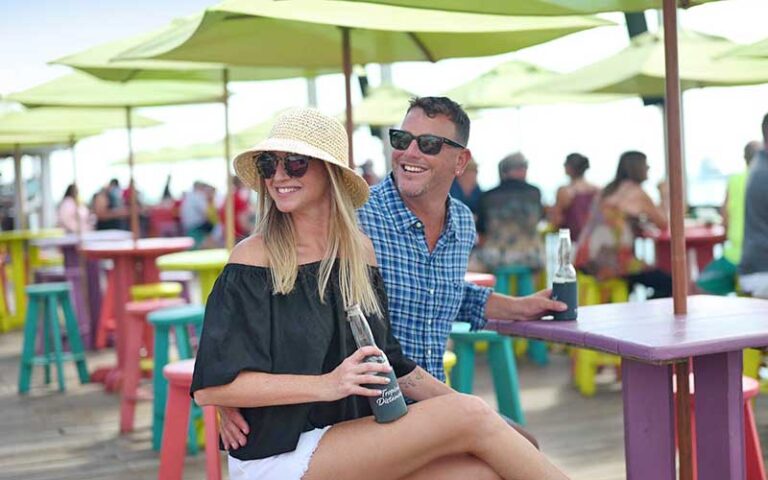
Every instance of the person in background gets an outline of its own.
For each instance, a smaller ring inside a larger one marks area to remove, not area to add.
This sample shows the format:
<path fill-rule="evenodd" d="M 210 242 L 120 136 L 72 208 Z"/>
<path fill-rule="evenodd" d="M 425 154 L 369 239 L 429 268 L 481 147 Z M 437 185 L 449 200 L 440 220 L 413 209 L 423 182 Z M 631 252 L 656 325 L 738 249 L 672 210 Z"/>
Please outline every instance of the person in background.
<path fill-rule="evenodd" d="M 657 206 L 643 189 L 642 184 L 647 178 L 649 168 L 646 155 L 637 151 L 629 151 L 621 154 L 615 178 L 601 192 L 578 241 L 574 264 L 576 268 L 599 279 L 622 278 L 628 281 L 630 292 L 637 283 L 652 288 L 653 292 L 650 298 L 670 297 L 672 293 L 672 284 L 670 275 L 660 270 L 649 267 L 634 256 L 634 243 L 643 223 L 647 222 L 664 231 L 668 226 L 668 192 L 664 189 L 660 189 L 661 205 Z"/>
<path fill-rule="evenodd" d="M 579 237 L 581 231 L 588 218 L 594 198 L 599 191 L 599 187 L 588 182 L 584 177 L 586 171 L 590 166 L 589 159 L 578 153 L 571 153 L 566 158 L 564 166 L 565 172 L 570 179 L 569 183 L 557 189 L 555 205 L 549 210 L 549 220 L 554 229 L 566 228 L 570 229 L 572 241 L 576 241 Z"/>
<path fill-rule="evenodd" d="M 229 450 L 229 471 L 231 480 L 273 480 L 358 479 L 363 472 L 376 472 L 377 479 L 436 478 L 551 480 L 568 478 L 478 397 L 456 393 L 405 356 L 391 331 L 384 285 L 371 240 L 360 231 L 354 213 L 369 197 L 368 185 L 348 164 L 347 134 L 340 122 L 313 109 L 293 109 L 278 117 L 269 138 L 235 158 L 235 172 L 259 194 L 259 230 L 235 247 L 208 300 L 191 390 L 197 404 L 240 407 L 250 433 L 243 444 Z M 375 423 L 367 398 L 381 395 L 372 385 L 390 382 L 376 373 L 393 370 L 403 394 L 419 401 L 403 416 L 388 424 Z M 344 310 L 357 303 L 366 312 L 377 346 L 356 347 Z M 371 355 L 387 355 L 388 364 L 364 361 Z"/>
<path fill-rule="evenodd" d="M 482 192 L 477 182 L 478 170 L 478 166 L 474 158 L 471 158 L 468 163 L 463 173 L 455 178 L 450 189 L 450 196 L 460 201 L 469 207 L 469 208 L 477 222 L 480 200 Z"/>
<path fill-rule="evenodd" d="M 235 233 L 235 241 L 237 242 L 245 238 L 252 233 L 254 226 L 254 213 L 250 202 L 251 190 L 245 186 L 240 178 L 236 176 L 233 179 L 233 188 L 234 194 L 233 199 L 234 203 L 235 225 L 234 223 Z M 218 213 L 221 225 L 226 229 L 226 197 L 219 209 Z"/>
<path fill-rule="evenodd" d="M 122 190 L 117 179 L 113 178 L 108 185 L 102 188 L 93 198 L 93 210 L 97 218 L 96 225 L 96 230 L 118 229 L 125 230 L 129 229 L 129 210 L 123 201 Z"/>
<path fill-rule="evenodd" d="M 758 153 L 764 147 L 760 141 L 749 141 L 744 148 L 744 158 L 746 166 L 741 172 L 731 175 L 728 180 L 725 198 L 721 213 L 726 230 L 727 238 L 724 250 L 724 258 L 734 265 L 738 265 L 741 259 L 744 231 L 745 201 L 747 180 L 750 166 Z"/>
<path fill-rule="evenodd" d="M 763 148 L 757 152 L 750 168 L 746 187 L 744 229 L 744 239 L 741 260 L 739 264 L 739 282 L 742 290 L 759 298 L 768 298 L 768 113 L 762 120 Z"/>
<path fill-rule="evenodd" d="M 542 268 L 544 260 L 543 243 L 537 227 L 544 214 L 540 189 L 526 181 L 528 162 L 523 153 L 515 152 L 502 159 L 498 166 L 500 181 L 499 186 L 482 194 L 480 201 L 477 229 L 480 236 L 478 244 L 477 258 L 487 272 L 493 272 L 496 268 L 507 265 L 520 265 L 530 267 L 534 272 Z"/>
<path fill-rule="evenodd" d="M 378 176 L 374 171 L 374 167 L 373 162 L 370 158 L 360 165 L 361 173 L 362 177 L 366 182 L 370 186 L 376 185 L 381 180 Z"/>
<path fill-rule="evenodd" d="M 200 181 L 195 181 L 192 190 L 188 192 L 184 197 L 180 209 L 180 218 L 183 231 L 186 235 L 190 236 L 195 239 L 195 248 L 200 248 L 206 241 L 214 228 L 214 223 L 211 219 L 210 211 L 213 207 L 214 197 L 214 191 L 212 187 Z"/>
<path fill-rule="evenodd" d="M 87 206 L 80 202 L 79 198 L 78 189 L 75 184 L 70 184 L 66 189 L 64 196 L 58 206 L 57 211 L 57 226 L 64 229 L 68 233 L 78 233 L 87 232 L 93 230 L 95 219 L 91 214 Z"/>

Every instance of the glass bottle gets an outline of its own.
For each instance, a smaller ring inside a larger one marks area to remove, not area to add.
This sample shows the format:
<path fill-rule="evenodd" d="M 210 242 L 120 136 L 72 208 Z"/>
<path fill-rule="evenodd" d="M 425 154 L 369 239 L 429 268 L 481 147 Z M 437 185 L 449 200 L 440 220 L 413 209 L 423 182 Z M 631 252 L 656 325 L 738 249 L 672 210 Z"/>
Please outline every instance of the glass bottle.
<path fill-rule="evenodd" d="M 567 311 L 553 313 L 554 320 L 576 320 L 577 316 L 578 298 L 577 278 L 575 269 L 571 262 L 572 252 L 570 233 L 569 229 L 559 229 L 558 256 L 558 265 L 554 275 L 552 289 L 552 299 L 565 303 L 568 307 Z"/>
<path fill-rule="evenodd" d="M 377 423 L 388 423 L 398 419 L 407 413 L 407 407 L 395 375 L 394 370 L 387 372 L 377 372 L 376 375 L 389 378 L 389 384 L 362 385 L 365 387 L 382 390 L 381 395 L 376 397 L 367 397 Z M 376 346 L 374 338 L 367 320 L 358 304 L 354 304 L 346 310 L 348 320 L 356 344 L 358 348 L 366 346 Z M 365 362 L 389 364 L 386 355 L 375 355 L 364 358 Z"/>

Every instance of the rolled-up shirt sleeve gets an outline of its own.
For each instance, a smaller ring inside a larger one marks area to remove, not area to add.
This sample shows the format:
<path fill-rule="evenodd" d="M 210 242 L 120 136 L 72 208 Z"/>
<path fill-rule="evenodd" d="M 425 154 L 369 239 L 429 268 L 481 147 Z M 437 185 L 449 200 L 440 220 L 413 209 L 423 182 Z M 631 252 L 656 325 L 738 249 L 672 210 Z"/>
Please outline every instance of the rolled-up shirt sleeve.
<path fill-rule="evenodd" d="M 471 326 L 471 330 L 475 330 L 482 329 L 487 322 L 485 315 L 485 308 L 488 300 L 493 291 L 491 288 L 480 286 L 470 282 L 464 282 L 463 299 L 456 320 L 469 323 Z"/>

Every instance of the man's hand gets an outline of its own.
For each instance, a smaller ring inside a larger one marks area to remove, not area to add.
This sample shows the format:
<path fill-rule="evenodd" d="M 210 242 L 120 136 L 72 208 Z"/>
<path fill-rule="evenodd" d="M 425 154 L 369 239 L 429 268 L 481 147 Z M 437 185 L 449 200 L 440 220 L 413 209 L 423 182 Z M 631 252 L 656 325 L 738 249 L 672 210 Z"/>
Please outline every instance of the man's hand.
<path fill-rule="evenodd" d="M 567 304 L 557 301 L 551 299 L 551 289 L 546 289 L 526 297 L 511 297 L 494 293 L 490 296 L 486 306 L 486 318 L 520 321 L 536 320 L 555 311 L 563 311 L 567 310 Z"/>
<path fill-rule="evenodd" d="M 224 448 L 229 451 L 237 449 L 246 445 L 246 436 L 249 431 L 249 427 L 241 413 L 239 408 L 229 407 L 217 407 L 220 419 L 219 430 Z"/>

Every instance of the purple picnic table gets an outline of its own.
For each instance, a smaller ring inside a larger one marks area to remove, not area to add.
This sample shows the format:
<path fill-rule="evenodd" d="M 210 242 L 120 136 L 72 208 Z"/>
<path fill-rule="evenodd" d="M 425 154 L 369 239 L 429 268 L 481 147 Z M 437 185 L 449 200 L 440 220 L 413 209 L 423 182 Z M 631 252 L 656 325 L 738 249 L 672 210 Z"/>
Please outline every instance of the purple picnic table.
<path fill-rule="evenodd" d="M 698 295 L 688 297 L 688 314 L 674 316 L 672 299 L 661 299 L 638 303 L 624 303 L 579 307 L 579 321 L 552 321 L 510 322 L 491 320 L 486 328 L 516 336 L 564 343 L 622 356 L 622 370 L 626 471 L 628 480 L 675 479 L 674 401 L 672 384 L 673 372 L 672 364 L 692 358 L 696 393 L 696 432 L 698 480 L 745 479 L 742 379 L 742 349 L 768 345 L 768 300 Z"/>
<path fill-rule="evenodd" d="M 101 292 L 99 280 L 99 266 L 97 260 L 90 260 L 81 255 L 78 248 L 84 242 L 103 242 L 127 240 L 132 238 L 131 231 L 115 230 L 99 230 L 86 232 L 79 235 L 75 234 L 68 234 L 60 237 L 37 239 L 31 241 L 32 244 L 42 248 L 60 248 L 64 257 L 64 274 L 66 278 L 72 285 L 73 302 L 76 310 L 79 328 L 83 343 L 89 349 L 94 348 L 95 335 L 101 304 Z M 83 267 L 85 271 L 85 278 L 83 279 Z"/>

